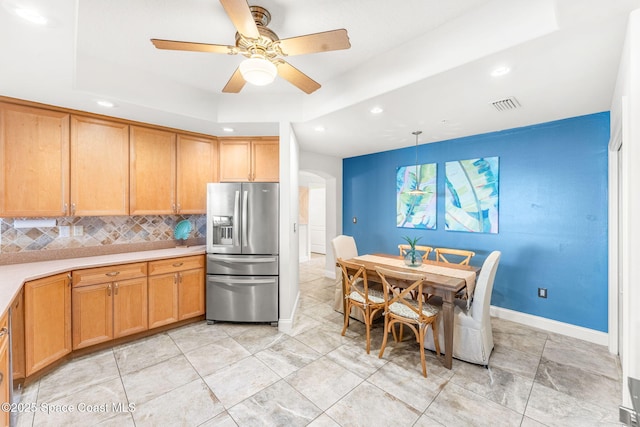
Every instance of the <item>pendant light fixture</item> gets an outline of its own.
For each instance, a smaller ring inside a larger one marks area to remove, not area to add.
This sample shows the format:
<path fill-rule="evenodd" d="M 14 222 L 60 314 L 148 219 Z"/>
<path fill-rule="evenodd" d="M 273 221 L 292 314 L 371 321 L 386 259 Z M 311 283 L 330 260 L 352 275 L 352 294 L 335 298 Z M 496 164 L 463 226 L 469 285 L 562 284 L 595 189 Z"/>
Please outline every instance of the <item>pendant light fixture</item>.
<path fill-rule="evenodd" d="M 418 154 L 418 138 L 422 131 L 418 130 L 411 133 L 415 136 L 415 187 L 406 193 L 413 195 L 422 195 L 426 194 L 425 191 L 420 190 L 418 185 L 419 179 L 418 180 L 419 175 Z"/>

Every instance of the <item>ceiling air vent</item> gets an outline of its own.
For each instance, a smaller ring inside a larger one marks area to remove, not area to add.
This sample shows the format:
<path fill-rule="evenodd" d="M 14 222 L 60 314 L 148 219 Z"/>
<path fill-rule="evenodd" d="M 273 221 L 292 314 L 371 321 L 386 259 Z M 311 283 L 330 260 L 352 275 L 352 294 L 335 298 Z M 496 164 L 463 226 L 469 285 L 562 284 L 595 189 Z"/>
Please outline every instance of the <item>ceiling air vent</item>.
<path fill-rule="evenodd" d="M 514 97 L 507 98 L 492 102 L 491 104 L 495 107 L 497 111 L 504 111 L 513 110 L 519 108 L 521 105 L 518 100 Z"/>

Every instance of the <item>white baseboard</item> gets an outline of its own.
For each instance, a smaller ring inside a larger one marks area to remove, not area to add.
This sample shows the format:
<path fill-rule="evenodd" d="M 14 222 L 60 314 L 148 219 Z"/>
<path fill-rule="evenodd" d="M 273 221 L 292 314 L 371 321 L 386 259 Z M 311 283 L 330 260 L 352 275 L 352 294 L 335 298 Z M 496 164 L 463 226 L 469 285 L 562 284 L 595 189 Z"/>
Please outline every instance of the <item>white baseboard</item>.
<path fill-rule="evenodd" d="M 336 271 L 334 270 L 325 270 L 324 276 L 328 278 L 335 279 L 336 279 Z"/>
<path fill-rule="evenodd" d="M 299 306 L 300 293 L 299 290 L 291 313 L 291 317 L 285 319 L 280 317 L 278 323 L 278 328 L 279 332 L 290 333 L 293 329 L 294 325 L 294 321 L 297 310 Z"/>
<path fill-rule="evenodd" d="M 515 311 L 499 307 L 491 306 L 490 311 L 491 315 L 498 318 L 507 320 L 544 330 L 579 339 L 596 344 L 605 346 L 609 346 L 609 335 L 606 333 L 549 319 L 537 316 Z"/>

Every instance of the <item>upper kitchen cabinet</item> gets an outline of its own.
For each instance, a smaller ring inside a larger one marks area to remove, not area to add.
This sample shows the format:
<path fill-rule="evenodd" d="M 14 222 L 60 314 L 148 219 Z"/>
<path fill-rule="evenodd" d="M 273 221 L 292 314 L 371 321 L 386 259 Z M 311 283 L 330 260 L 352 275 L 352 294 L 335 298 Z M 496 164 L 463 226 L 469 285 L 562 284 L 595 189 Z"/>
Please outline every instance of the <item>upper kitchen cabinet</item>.
<path fill-rule="evenodd" d="M 71 184 L 71 215 L 78 216 L 122 215 L 129 215 L 129 128 L 127 124 L 80 116 L 71 116 L 70 180 Z"/>
<path fill-rule="evenodd" d="M 0 102 L 0 216 L 9 217 L 33 217 L 60 216 L 68 213 L 69 203 L 69 114 L 61 112 Z"/>
<path fill-rule="evenodd" d="M 130 211 L 131 215 L 163 214 L 173 214 L 176 210 L 175 190 L 176 186 L 176 133 L 154 129 L 131 126 L 130 135 Z"/>
<path fill-rule="evenodd" d="M 206 183 L 216 182 L 217 148 L 217 141 L 212 138 L 198 137 L 178 134 L 177 141 L 177 214 L 201 214 L 206 213 Z"/>
<path fill-rule="evenodd" d="M 222 139 L 219 141 L 220 151 L 220 182 L 245 182 L 249 181 L 260 182 L 279 182 L 279 143 L 278 138 L 265 138 L 263 139 L 250 140 L 234 139 Z"/>
<path fill-rule="evenodd" d="M 216 149 L 215 139 L 183 135 L 157 129 L 131 126 L 130 138 L 131 150 L 131 158 L 130 175 L 131 179 L 130 194 L 130 210 L 132 215 L 159 214 L 201 214 L 206 212 L 206 183 L 215 181 Z"/>

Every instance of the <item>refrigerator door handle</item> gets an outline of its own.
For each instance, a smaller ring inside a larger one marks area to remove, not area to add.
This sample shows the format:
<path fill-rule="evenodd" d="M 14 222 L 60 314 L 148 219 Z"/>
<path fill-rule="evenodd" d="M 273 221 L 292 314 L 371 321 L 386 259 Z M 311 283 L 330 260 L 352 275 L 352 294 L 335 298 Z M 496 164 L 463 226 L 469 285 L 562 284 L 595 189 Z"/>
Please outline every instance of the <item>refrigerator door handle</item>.
<path fill-rule="evenodd" d="M 242 206 L 243 204 L 242 221 L 242 230 L 243 234 L 242 239 L 242 244 L 244 247 L 248 246 L 248 219 L 247 217 L 248 209 L 247 205 L 248 201 L 248 192 L 246 189 L 243 193 L 243 201 Z"/>
<path fill-rule="evenodd" d="M 253 257 L 249 258 L 233 257 L 214 255 L 208 255 L 209 259 L 216 261 L 230 262 L 235 263 L 272 263 L 277 261 L 277 257 Z"/>
<path fill-rule="evenodd" d="M 237 228 L 238 221 L 239 215 L 239 195 L 240 191 L 235 191 L 234 207 L 233 218 L 233 229 L 232 233 L 233 243 L 234 246 L 238 246 L 238 237 L 239 239 Z"/>
<path fill-rule="evenodd" d="M 212 280 L 213 282 L 222 283 L 226 285 L 232 285 L 237 284 L 241 285 L 252 284 L 269 284 L 274 283 L 274 277 L 264 278 L 255 278 L 249 279 L 237 278 L 233 278 L 221 276 L 210 276 L 209 280 Z"/>

